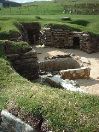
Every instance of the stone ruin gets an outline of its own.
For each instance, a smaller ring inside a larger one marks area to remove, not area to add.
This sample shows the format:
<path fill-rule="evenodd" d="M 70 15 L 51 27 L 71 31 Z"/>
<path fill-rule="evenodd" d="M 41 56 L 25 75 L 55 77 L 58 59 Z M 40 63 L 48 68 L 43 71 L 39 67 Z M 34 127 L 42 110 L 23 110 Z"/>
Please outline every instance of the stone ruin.
<path fill-rule="evenodd" d="M 51 76 L 58 75 L 59 75 L 63 82 L 64 84 L 64 80 L 67 79 L 73 80 L 78 79 L 89 79 L 90 77 L 90 68 L 86 65 L 79 59 L 76 58 L 76 56 L 69 54 L 53 56 L 51 58 L 47 57 L 44 61 L 39 61 L 37 56 L 37 52 L 32 48 L 33 45 L 42 44 L 44 44 L 46 48 L 46 46 L 60 48 L 69 48 L 80 49 L 87 52 L 87 53 L 91 53 L 97 51 L 96 49 L 97 46 L 92 43 L 91 40 L 91 35 L 88 33 L 74 31 L 66 27 L 64 29 L 64 26 L 59 26 L 55 27 L 51 26 L 46 28 L 42 28 L 42 31 L 39 23 L 21 23 L 20 30 L 22 34 L 21 35 L 21 39 L 28 42 L 31 46 L 28 46 L 25 50 L 21 49 L 14 51 L 13 50 L 13 42 L 9 41 L 5 41 L 4 48 L 5 52 L 13 67 L 18 73 L 29 80 L 33 80 L 43 76 L 44 75 L 45 76 L 50 74 Z M 14 42 L 17 43 L 19 42 Z"/>
<path fill-rule="evenodd" d="M 50 72 L 62 70 L 66 69 L 64 70 L 69 69 L 73 69 L 80 68 L 80 64 L 72 57 L 68 55 L 69 56 L 63 57 L 65 58 L 57 57 L 53 59 L 49 59 L 42 61 L 39 62 L 39 69 L 42 71 Z"/>
<path fill-rule="evenodd" d="M 4 53 L 5 51 L 7 57 L 10 61 L 14 69 L 20 74 L 24 77 L 30 80 L 38 79 L 40 77 L 45 81 L 52 86 L 67 89 L 73 91 L 77 91 L 84 92 L 84 91 L 80 89 L 79 85 L 74 81 L 72 80 L 79 79 L 89 79 L 90 77 L 90 68 L 89 68 L 87 63 L 83 63 L 83 62 L 79 57 L 69 54 L 53 56 L 51 58 L 47 57 L 44 61 L 38 61 L 37 54 L 37 52 L 30 46 L 24 49 L 22 48 L 18 48 L 18 50 L 13 50 L 13 42 L 11 41 L 5 41 L 4 44 Z M 25 40 L 32 44 L 42 43 L 46 46 L 60 48 L 78 48 L 89 53 L 95 52 L 97 48 L 91 42 L 91 37 L 88 33 L 69 31 L 71 30 L 62 29 L 56 28 L 58 29 L 47 28 L 43 28 L 43 32 L 42 30 L 41 35 L 40 37 L 40 29 L 38 24 L 37 27 L 37 31 L 36 28 L 31 28 L 31 24 L 27 26 L 26 24 L 23 24 L 23 27 L 21 29 L 22 33 L 23 32 L 21 37 Z M 5 129 L 3 125 L 6 125 L 7 129 L 7 130 L 12 131 L 18 131 L 31 132 L 29 131 L 35 132 L 35 129 L 30 126 L 19 119 L 15 117 L 8 112 L 6 111 L 2 111 L 1 116 L 4 124 L 0 124 L 0 129 L 3 130 Z M 42 76 L 45 75 L 45 77 Z"/>
<path fill-rule="evenodd" d="M 84 51 L 88 53 L 92 53 L 97 51 L 97 49 L 98 45 L 96 45 L 93 43 L 92 42 L 92 38 L 90 34 L 86 32 L 87 33 L 83 32 L 71 31 L 70 29 L 62 28 L 58 27 L 60 28 L 55 28 L 49 27 L 51 28 L 43 28 L 42 32 L 40 33 L 42 33 L 41 42 L 46 46 L 58 48 L 66 48 L 64 49 L 68 48 L 79 49 Z"/>
<path fill-rule="evenodd" d="M 90 73 L 89 62 L 85 61 L 81 61 L 83 60 L 81 58 L 71 54 L 65 54 L 64 52 L 64 55 L 58 55 L 60 54 L 50 57 L 46 57 L 45 60 L 41 61 L 38 61 L 39 65 L 39 75 L 41 82 L 45 84 L 46 83 L 50 85 L 50 86 L 66 89 L 72 91 L 86 92 L 82 90 L 75 80 L 78 79 L 89 79 L 90 77 Z"/>
<path fill-rule="evenodd" d="M 82 32 L 76 31 L 76 29 L 71 28 L 67 26 L 62 25 L 50 24 L 46 26 L 41 28 L 41 26 L 38 22 L 34 22 L 28 23 L 22 22 L 24 23 L 20 23 L 20 25 L 16 25 L 20 31 L 21 32 L 21 36 L 18 39 L 25 41 L 27 41 L 31 46 L 36 45 L 44 44 L 46 46 L 58 48 L 68 48 L 79 49 L 84 51 L 88 53 L 98 52 L 99 50 L 99 44 L 98 42 L 99 38 L 97 37 L 92 37 L 92 35 L 90 33 L 86 32 Z"/>
<path fill-rule="evenodd" d="M 37 45 L 41 45 L 42 44 L 46 46 L 58 48 L 65 48 L 79 49 L 88 53 L 99 52 L 99 37 L 97 36 L 92 36 L 90 33 L 86 32 L 80 32 L 76 30 L 78 29 L 74 29 L 64 25 L 48 24 L 47 26 L 41 27 L 40 23 L 38 22 L 32 22 L 30 23 L 24 22 L 19 23 L 21 24 L 17 23 L 15 25 L 19 30 L 20 32 L 9 31 L 9 33 L 10 34 L 6 35 L 6 40 L 17 41 L 24 41 L 28 42 L 31 46 Z M 0 34 L 0 39 L 2 39 L 4 35 L 2 34 Z"/>
<path fill-rule="evenodd" d="M 53 75 L 57 75 L 56 74 L 60 75 L 62 79 L 68 79 L 72 80 L 79 79 L 89 79 L 90 77 L 90 70 L 89 66 L 88 68 L 89 64 L 83 62 L 82 59 L 79 59 L 81 58 L 71 54 L 65 54 L 64 52 L 64 55 L 53 56 L 50 58 L 48 58 L 43 61 L 38 61 L 39 67 L 39 74 L 42 74 L 40 75 L 50 73 Z"/>
<path fill-rule="evenodd" d="M 51 73 L 52 77 L 54 75 L 60 74 L 60 75 L 63 79 L 81 79 L 79 78 L 88 79 L 90 76 L 90 69 L 86 67 L 88 66 L 88 65 L 82 62 L 79 57 L 77 58 L 76 56 L 69 54 L 62 54 L 50 57 L 46 57 L 44 61 L 39 61 L 37 56 L 37 52 L 34 50 L 33 50 L 31 46 L 30 46 L 23 48 L 22 47 L 15 49 L 13 48 L 14 42 L 12 41 L 5 41 L 4 44 L 4 52 L 5 52 L 7 57 L 11 63 L 14 69 L 21 75 L 29 80 L 39 79 L 39 76 L 46 75 L 49 73 Z M 15 42 L 19 44 L 21 43 L 17 42 Z M 68 76 L 66 76 L 67 73 Z M 65 75 L 65 78 L 64 77 Z"/>

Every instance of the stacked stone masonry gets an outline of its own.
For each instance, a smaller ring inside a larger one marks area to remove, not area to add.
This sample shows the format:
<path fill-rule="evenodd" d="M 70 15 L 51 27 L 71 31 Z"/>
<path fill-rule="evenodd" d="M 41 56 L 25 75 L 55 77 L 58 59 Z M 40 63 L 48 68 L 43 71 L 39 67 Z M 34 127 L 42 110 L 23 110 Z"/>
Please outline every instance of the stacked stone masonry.
<path fill-rule="evenodd" d="M 51 28 L 43 28 L 42 32 L 40 33 L 42 33 L 41 42 L 46 46 L 48 46 L 58 48 L 78 48 L 88 53 L 96 52 L 97 50 L 97 46 L 99 45 L 94 45 L 94 43 L 92 43 L 91 39 L 92 41 L 92 39 L 89 33 L 80 32 L 76 32 L 64 29 L 58 28 L 57 29 Z"/>

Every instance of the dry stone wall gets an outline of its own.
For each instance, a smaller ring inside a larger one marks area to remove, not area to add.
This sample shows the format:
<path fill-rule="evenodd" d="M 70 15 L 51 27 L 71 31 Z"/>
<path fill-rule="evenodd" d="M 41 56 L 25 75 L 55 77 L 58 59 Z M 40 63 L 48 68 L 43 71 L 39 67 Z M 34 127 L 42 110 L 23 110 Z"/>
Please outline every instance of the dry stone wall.
<path fill-rule="evenodd" d="M 79 32 L 75 32 L 71 31 L 68 29 L 56 28 L 55 29 L 50 27 L 51 28 L 43 28 L 42 32 L 40 33 L 42 34 L 41 37 L 41 42 L 46 46 L 54 47 L 59 48 L 78 48 L 88 53 L 96 52 L 97 47 L 98 46 L 94 45 L 95 44 L 91 42 L 91 37 L 89 33 Z"/>

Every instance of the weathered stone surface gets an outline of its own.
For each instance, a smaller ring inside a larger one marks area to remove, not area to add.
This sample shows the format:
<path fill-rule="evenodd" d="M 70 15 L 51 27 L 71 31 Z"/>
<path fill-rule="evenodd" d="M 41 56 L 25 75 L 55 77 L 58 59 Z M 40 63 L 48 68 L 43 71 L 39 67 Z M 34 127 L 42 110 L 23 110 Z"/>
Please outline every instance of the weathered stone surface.
<path fill-rule="evenodd" d="M 59 72 L 62 78 L 65 79 L 89 79 L 90 77 L 90 68 L 84 67 L 76 69 L 74 69 L 62 70 Z"/>
<path fill-rule="evenodd" d="M 61 58 L 51 59 L 39 62 L 39 69 L 43 71 L 48 71 L 49 72 L 62 70 L 67 69 L 71 69 L 80 68 L 80 64 L 74 59 L 71 57 L 67 57 L 65 58 Z"/>
<path fill-rule="evenodd" d="M 6 110 L 2 110 L 1 114 L 2 120 L 2 125 L 1 123 L 2 129 L 3 130 L 5 130 L 2 132 L 36 132 L 35 129 L 30 126 L 22 121 L 22 120 L 14 116 Z"/>
<path fill-rule="evenodd" d="M 97 51 L 97 47 L 99 50 L 99 45 L 96 43 L 95 45 L 95 41 L 92 41 L 92 37 L 89 33 L 79 32 L 75 31 L 77 32 L 71 31 L 71 30 L 67 28 L 68 29 L 63 29 L 60 27 L 55 28 L 51 27 L 49 28 L 44 28 L 42 31 L 41 42 L 46 46 L 54 47 L 59 48 L 78 48 L 88 53 L 92 53 Z"/>
<path fill-rule="evenodd" d="M 54 54 L 53 53 L 53 51 L 50 53 L 53 54 L 48 56 L 44 58 L 46 59 L 45 60 L 51 59 L 64 58 L 71 57 L 71 54 L 69 53 L 64 53 L 60 52 L 59 54 L 59 51 L 56 55 L 54 52 Z"/>
<path fill-rule="evenodd" d="M 47 77 L 52 77 L 54 76 L 50 73 L 42 75 L 38 76 L 40 77 L 40 82 L 43 83 L 44 83 Z"/>
<path fill-rule="evenodd" d="M 19 64 L 20 65 L 25 64 L 23 65 L 27 64 L 25 65 L 32 63 L 36 64 L 35 63 L 37 62 L 37 58 L 29 58 L 27 59 L 20 59 L 15 61 L 15 64 Z"/>
<path fill-rule="evenodd" d="M 91 63 L 87 58 L 83 57 L 80 58 L 80 59 L 83 64 L 86 65 L 91 65 Z"/>
<path fill-rule="evenodd" d="M 66 89 L 72 91 L 78 91 L 83 92 L 83 89 L 82 91 L 76 81 L 70 80 L 66 79 L 68 80 L 64 80 L 58 75 L 56 75 L 51 77 L 47 77 L 45 78 L 45 82 L 46 82 L 52 86 L 55 87 Z"/>
<path fill-rule="evenodd" d="M 69 17 L 63 17 L 60 19 L 66 21 L 67 20 L 68 21 L 69 20 L 70 22 L 71 18 Z"/>
<path fill-rule="evenodd" d="M 20 57 L 20 55 L 18 54 L 8 54 L 7 57 L 10 61 L 14 61 L 19 59 Z"/>
<path fill-rule="evenodd" d="M 37 54 L 35 50 L 30 50 L 32 51 L 27 52 L 20 57 L 23 59 L 36 58 L 37 58 Z"/>

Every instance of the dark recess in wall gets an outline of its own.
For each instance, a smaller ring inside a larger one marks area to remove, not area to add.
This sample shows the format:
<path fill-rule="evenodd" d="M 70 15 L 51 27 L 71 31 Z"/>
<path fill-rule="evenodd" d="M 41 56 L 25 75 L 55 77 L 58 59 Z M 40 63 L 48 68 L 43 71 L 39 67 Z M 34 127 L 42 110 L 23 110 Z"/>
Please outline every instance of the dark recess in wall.
<path fill-rule="evenodd" d="M 80 48 L 80 38 L 78 37 L 74 37 L 73 40 L 73 48 L 78 49 Z"/>
<path fill-rule="evenodd" d="M 40 32 L 41 26 L 38 22 L 34 22 L 30 23 L 21 23 L 22 25 L 21 29 L 23 40 L 29 41 L 27 42 L 31 45 L 35 45 L 39 43 Z"/>

